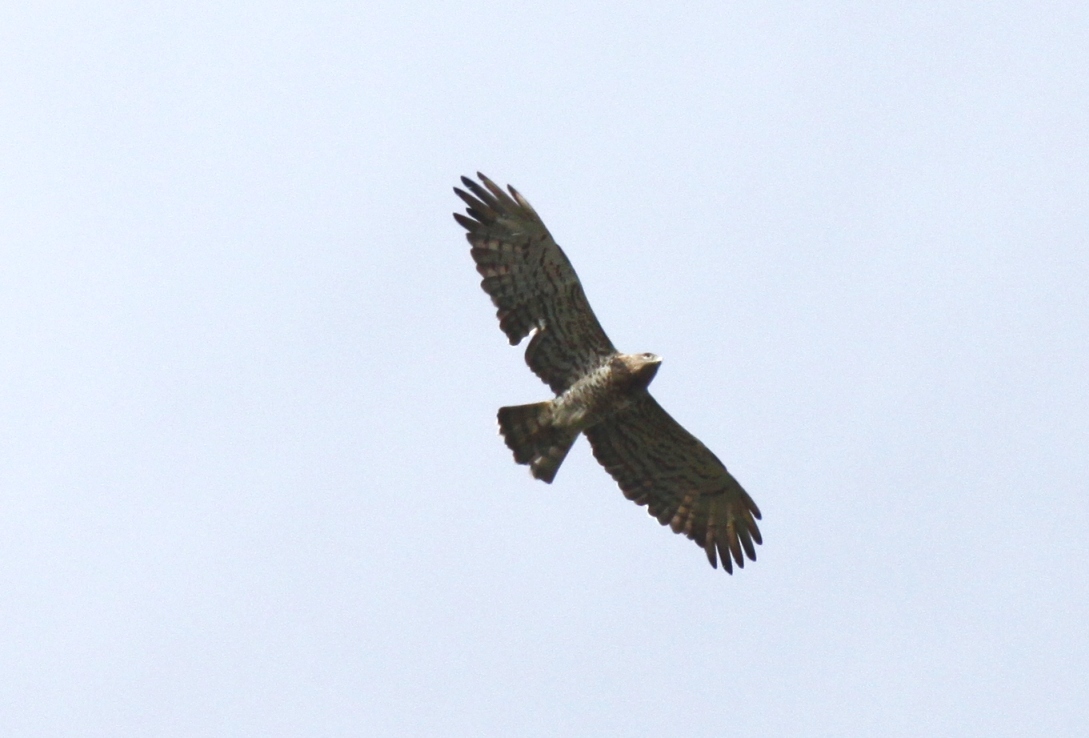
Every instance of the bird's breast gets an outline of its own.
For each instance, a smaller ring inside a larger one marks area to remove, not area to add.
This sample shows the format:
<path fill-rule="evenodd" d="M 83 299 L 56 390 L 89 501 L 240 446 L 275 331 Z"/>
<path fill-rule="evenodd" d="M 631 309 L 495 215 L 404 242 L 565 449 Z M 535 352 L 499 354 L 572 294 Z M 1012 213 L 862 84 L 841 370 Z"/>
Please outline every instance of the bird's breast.
<path fill-rule="evenodd" d="M 627 406 L 630 402 L 630 397 L 628 377 L 620 375 L 610 364 L 606 363 L 578 380 L 568 389 L 552 401 L 554 422 L 570 428 L 582 430 L 599 422 L 610 415 Z"/>

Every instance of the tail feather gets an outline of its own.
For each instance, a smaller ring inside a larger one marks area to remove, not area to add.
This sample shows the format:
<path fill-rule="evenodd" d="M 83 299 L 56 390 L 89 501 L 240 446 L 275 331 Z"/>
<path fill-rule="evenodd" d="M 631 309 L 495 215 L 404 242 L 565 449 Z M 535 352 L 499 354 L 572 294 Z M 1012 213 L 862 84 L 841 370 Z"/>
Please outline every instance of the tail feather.
<path fill-rule="evenodd" d="M 547 402 L 499 408 L 498 419 L 501 433 L 507 445 L 513 451 L 516 463 L 529 465 L 533 476 L 548 483 L 552 482 L 560 466 L 577 437 L 579 432 L 552 425 L 552 402 Z"/>

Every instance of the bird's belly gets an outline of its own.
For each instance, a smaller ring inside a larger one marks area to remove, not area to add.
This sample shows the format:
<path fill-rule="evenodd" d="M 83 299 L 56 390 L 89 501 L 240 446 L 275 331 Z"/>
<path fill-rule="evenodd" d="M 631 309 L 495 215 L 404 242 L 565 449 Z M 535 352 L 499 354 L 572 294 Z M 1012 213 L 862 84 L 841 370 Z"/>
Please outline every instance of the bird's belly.
<path fill-rule="evenodd" d="M 601 421 L 629 404 L 630 398 L 622 392 L 608 367 L 604 367 L 579 380 L 562 394 L 553 400 L 553 423 L 569 428 L 583 430 Z"/>

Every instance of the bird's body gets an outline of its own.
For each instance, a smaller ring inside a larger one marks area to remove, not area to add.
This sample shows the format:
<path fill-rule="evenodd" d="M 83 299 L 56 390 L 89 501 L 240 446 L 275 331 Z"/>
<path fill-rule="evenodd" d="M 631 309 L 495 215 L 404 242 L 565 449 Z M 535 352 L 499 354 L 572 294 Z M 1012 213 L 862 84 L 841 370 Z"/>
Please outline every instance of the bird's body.
<path fill-rule="evenodd" d="M 554 422 L 582 431 L 625 409 L 641 390 L 645 390 L 656 372 L 661 359 L 653 354 L 627 355 L 618 353 L 575 383 L 552 401 Z"/>
<path fill-rule="evenodd" d="M 534 477 L 551 483 L 577 435 L 586 434 L 596 457 L 619 484 L 626 497 L 647 508 L 652 516 L 700 544 L 713 567 L 721 558 L 724 568 L 732 573 L 731 559 L 743 567 L 745 555 L 755 560 L 754 542 L 760 544 L 759 509 L 715 455 L 667 414 L 646 391 L 662 360 L 654 354 L 624 354 L 615 349 L 594 316 L 571 264 L 528 202 L 511 187 L 509 195 L 487 178 L 478 174 L 483 186 L 463 176 L 462 181 L 471 193 L 455 188 L 455 192 L 466 202 L 468 217 L 456 213 L 454 217 L 466 230 L 484 289 L 497 307 L 500 326 L 514 345 L 532 334 L 526 353 L 527 364 L 556 393 L 553 400 L 499 409 L 499 429 L 518 463 L 529 465 Z"/>

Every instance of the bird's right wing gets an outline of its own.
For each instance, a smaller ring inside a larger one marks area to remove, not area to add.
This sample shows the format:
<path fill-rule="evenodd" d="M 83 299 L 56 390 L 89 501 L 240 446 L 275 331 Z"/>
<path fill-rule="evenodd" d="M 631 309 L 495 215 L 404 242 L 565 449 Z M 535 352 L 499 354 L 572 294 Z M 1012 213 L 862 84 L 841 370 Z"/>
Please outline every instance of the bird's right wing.
<path fill-rule="evenodd" d="M 514 346 L 535 330 L 526 352 L 526 363 L 558 395 L 596 368 L 606 358 L 615 354 L 615 350 L 590 308 L 580 282 L 571 264 L 530 204 L 511 186 L 509 194 L 486 177 L 478 173 L 483 186 L 465 176 L 461 180 L 469 192 L 455 188 L 455 192 L 468 205 L 467 216 L 455 212 L 454 217 L 466 230 L 472 256 L 483 279 L 481 285 L 496 306 L 501 328 Z"/>

